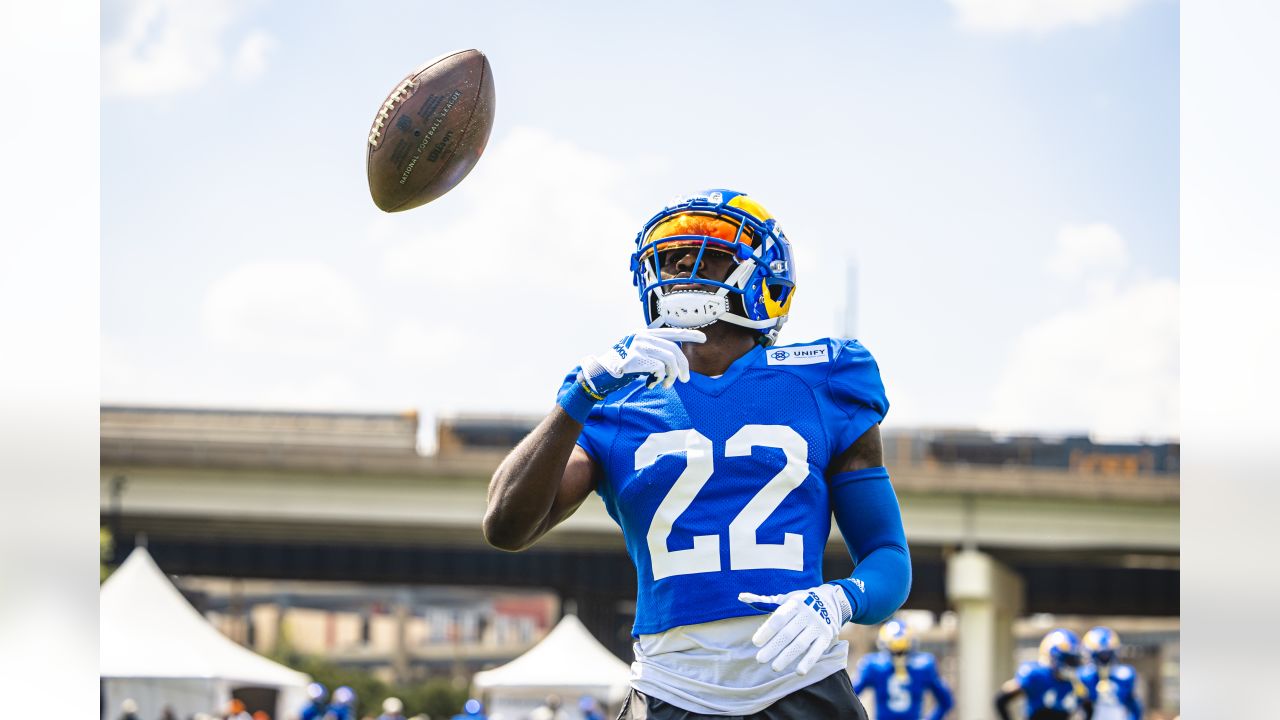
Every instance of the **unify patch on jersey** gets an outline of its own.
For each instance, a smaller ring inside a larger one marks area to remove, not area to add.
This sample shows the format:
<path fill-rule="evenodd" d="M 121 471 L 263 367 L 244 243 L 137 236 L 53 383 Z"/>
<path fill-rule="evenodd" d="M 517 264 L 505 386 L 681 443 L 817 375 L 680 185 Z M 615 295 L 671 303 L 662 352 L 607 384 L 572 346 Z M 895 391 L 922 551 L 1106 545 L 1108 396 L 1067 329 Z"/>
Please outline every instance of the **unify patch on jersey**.
<path fill-rule="evenodd" d="M 824 345 L 806 345 L 808 346 L 785 347 L 765 350 L 768 365 L 803 365 L 829 362 L 828 346 Z"/>

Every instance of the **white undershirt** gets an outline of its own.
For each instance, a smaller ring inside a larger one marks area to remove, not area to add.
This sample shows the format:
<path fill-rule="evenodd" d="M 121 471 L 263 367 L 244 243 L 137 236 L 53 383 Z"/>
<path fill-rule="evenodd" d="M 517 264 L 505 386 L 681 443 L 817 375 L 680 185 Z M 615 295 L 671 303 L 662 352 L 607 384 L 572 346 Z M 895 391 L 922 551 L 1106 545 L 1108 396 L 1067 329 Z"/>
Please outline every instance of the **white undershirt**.
<path fill-rule="evenodd" d="M 836 672 L 848 670 L 848 643 L 842 640 L 834 644 L 805 676 L 798 676 L 792 668 L 780 674 L 755 659 L 757 651 L 750 638 L 767 617 L 756 615 L 676 627 L 661 633 L 640 636 L 633 645 L 636 659 L 632 666 L 631 685 L 641 692 L 692 712 L 711 715 L 743 715 L 759 712 L 788 694 L 824 679 Z"/>

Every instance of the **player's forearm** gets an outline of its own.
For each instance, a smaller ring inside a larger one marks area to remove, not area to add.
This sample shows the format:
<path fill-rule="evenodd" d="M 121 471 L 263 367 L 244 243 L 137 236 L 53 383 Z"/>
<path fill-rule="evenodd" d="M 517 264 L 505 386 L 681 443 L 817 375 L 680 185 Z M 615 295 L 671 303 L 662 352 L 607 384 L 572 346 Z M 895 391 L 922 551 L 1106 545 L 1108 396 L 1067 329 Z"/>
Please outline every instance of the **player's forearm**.
<path fill-rule="evenodd" d="M 875 624 L 889 617 L 908 598 L 911 582 L 911 563 L 898 503 L 885 468 L 881 466 L 837 475 L 831 479 L 831 502 L 837 523 L 857 566 L 850 578 L 837 581 L 845 590 L 853 607 L 853 622 L 861 624 Z"/>
<path fill-rule="evenodd" d="M 560 519 L 552 516 L 560 483 L 583 425 L 557 407 L 510 452 L 494 473 L 488 488 L 487 510 L 483 522 L 483 530 L 487 541 L 495 547 L 506 550 L 521 550 L 532 544 Z"/>
<path fill-rule="evenodd" d="M 995 707 L 1001 720 L 1013 720 L 1009 711 L 1009 706 L 1016 697 L 1021 694 L 1020 690 L 1016 691 L 1002 691 L 996 696 L 995 703 Z"/>

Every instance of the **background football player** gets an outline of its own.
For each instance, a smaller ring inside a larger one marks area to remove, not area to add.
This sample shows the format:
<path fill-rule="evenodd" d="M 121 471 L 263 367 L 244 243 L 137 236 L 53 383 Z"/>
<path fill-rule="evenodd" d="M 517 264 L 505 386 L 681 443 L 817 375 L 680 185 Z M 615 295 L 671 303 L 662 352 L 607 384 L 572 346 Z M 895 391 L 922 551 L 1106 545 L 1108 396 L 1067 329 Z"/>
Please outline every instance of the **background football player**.
<path fill-rule="evenodd" d="M 484 529 L 490 544 L 509 550 L 523 550 L 568 516 L 595 490 L 622 531 L 638 577 L 632 690 L 621 717 L 658 720 L 732 715 L 763 720 L 866 717 L 847 674 L 848 648 L 837 636 L 845 623 L 877 624 L 896 610 L 908 594 L 911 571 L 898 504 L 883 463 L 879 424 L 888 408 L 877 364 L 857 341 L 825 339 L 789 346 L 775 345 L 796 291 L 795 259 L 780 226 L 758 202 L 732 190 L 711 190 L 680 201 L 659 212 L 640 229 L 631 263 L 647 326 L 582 361 L 561 386 L 557 407 L 508 455 L 491 480 Z M 824 584 L 822 562 L 833 512 L 856 566 L 852 576 Z"/>
<path fill-rule="evenodd" d="M 1095 627 L 1084 635 L 1083 644 L 1089 663 L 1081 670 L 1081 680 L 1088 690 L 1095 707 L 1093 720 L 1141 720 L 1143 711 L 1141 703 L 1136 696 L 1137 674 L 1131 666 L 1116 662 L 1116 655 L 1120 645 L 1120 639 L 1114 631 L 1106 627 Z"/>
<path fill-rule="evenodd" d="M 1040 644 L 1038 662 L 1022 663 L 1014 678 L 1005 683 L 995 700 L 997 710 L 1002 720 L 1012 720 L 1009 708 L 1013 700 L 1020 696 L 1025 698 L 1025 717 L 1031 720 L 1068 720 L 1078 711 L 1085 720 L 1092 718 L 1092 704 L 1087 690 L 1077 675 L 1082 662 L 1079 638 L 1072 632 L 1064 629 L 1056 629 L 1047 634 Z"/>
<path fill-rule="evenodd" d="M 353 689 L 347 686 L 340 686 L 333 691 L 330 704 L 323 720 L 355 720 L 357 698 Z"/>
<path fill-rule="evenodd" d="M 915 639 L 910 629 L 899 620 L 890 620 L 881 627 L 876 641 L 880 651 L 864 656 L 859 662 L 853 692 L 860 694 L 868 688 L 874 692 L 876 705 L 875 720 L 920 720 L 923 714 L 925 694 L 932 694 L 935 704 L 928 720 L 942 720 L 953 706 L 952 694 L 939 675 L 934 657 L 930 653 L 914 651 Z"/>
<path fill-rule="evenodd" d="M 328 690 L 322 683 L 314 682 L 308 685 L 306 689 L 308 700 L 306 704 L 299 713 L 300 720 L 321 720 L 328 708 Z"/>

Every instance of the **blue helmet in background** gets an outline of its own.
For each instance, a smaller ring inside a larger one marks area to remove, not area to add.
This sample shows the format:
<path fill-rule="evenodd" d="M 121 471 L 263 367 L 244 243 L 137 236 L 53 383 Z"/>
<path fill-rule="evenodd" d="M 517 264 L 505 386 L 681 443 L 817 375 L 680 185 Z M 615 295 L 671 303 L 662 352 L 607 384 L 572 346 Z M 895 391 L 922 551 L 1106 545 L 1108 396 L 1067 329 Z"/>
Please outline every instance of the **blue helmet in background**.
<path fill-rule="evenodd" d="M 1084 637 L 1083 642 L 1084 647 L 1089 656 L 1090 660 L 1096 664 L 1108 664 L 1114 661 L 1117 652 L 1120 646 L 1120 640 L 1117 633 L 1108 627 L 1100 626 L 1088 631 Z"/>
<path fill-rule="evenodd" d="M 914 642 L 913 632 L 902 622 L 895 619 L 885 623 L 878 632 L 877 645 L 883 650 L 896 654 L 905 653 L 912 649 Z"/>
<path fill-rule="evenodd" d="M 1080 666 L 1082 661 L 1080 641 L 1076 635 L 1069 630 L 1059 628 L 1052 631 L 1045 636 L 1039 647 L 1039 662 L 1056 670 L 1063 667 L 1070 667 L 1074 668 Z"/>
<path fill-rule="evenodd" d="M 306 692 L 308 699 L 314 703 L 320 703 L 325 701 L 328 691 L 322 683 L 314 682 L 307 685 Z"/>
<path fill-rule="evenodd" d="M 478 715 L 482 710 L 482 706 L 479 700 L 473 698 L 468 699 L 464 705 L 464 712 L 471 715 Z"/>
<path fill-rule="evenodd" d="M 356 695 L 352 688 L 348 686 L 340 686 L 334 690 L 332 700 L 334 704 L 343 705 L 353 705 L 356 699 Z"/>

